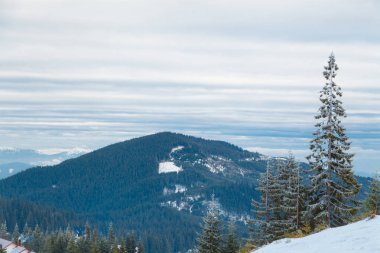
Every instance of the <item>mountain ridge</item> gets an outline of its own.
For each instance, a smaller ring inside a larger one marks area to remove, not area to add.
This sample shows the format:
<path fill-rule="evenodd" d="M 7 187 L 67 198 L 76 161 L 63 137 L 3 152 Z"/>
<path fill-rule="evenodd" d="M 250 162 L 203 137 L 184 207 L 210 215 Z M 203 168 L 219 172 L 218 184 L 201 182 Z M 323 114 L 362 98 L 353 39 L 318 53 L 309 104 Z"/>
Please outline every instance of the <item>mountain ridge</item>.
<path fill-rule="evenodd" d="M 193 247 L 202 217 L 213 194 L 220 205 L 221 213 L 224 219 L 236 219 L 243 232 L 247 232 L 245 225 L 251 215 L 251 200 L 259 198 L 256 190 L 259 174 L 265 171 L 267 159 L 258 153 L 248 151 L 227 142 L 210 140 L 169 132 L 162 132 L 113 144 L 83 155 L 77 158 L 67 160 L 55 166 L 39 167 L 32 168 L 0 181 L 0 191 L 4 197 L 30 201 L 77 214 L 80 219 L 89 221 L 105 232 L 109 222 L 113 222 L 116 233 L 123 233 L 127 230 L 137 231 L 145 243 L 151 245 L 145 250 L 149 253 L 168 252 L 165 245 L 169 244 L 174 251 L 181 251 Z M 160 173 L 160 165 L 165 163 L 176 167 L 172 172 Z"/>

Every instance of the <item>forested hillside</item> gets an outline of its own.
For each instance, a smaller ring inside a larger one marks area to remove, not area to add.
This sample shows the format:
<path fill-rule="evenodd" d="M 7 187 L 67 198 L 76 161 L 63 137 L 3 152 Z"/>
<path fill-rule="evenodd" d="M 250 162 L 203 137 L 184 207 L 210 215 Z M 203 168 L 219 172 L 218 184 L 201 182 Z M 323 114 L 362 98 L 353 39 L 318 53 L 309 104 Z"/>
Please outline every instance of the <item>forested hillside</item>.
<path fill-rule="evenodd" d="M 27 221 L 34 224 L 39 223 L 44 229 L 60 226 L 64 229 L 69 223 L 72 227 L 81 222 L 82 228 L 86 220 L 98 228 L 101 233 L 106 233 L 109 223 L 113 221 L 115 233 L 121 235 L 134 231 L 146 246 L 144 251 L 155 253 L 172 251 L 187 250 L 195 245 L 196 233 L 200 231 L 201 219 L 205 214 L 209 202 L 213 193 L 220 207 L 222 219 L 226 220 L 232 218 L 236 220 L 242 234 L 247 236 L 247 224 L 252 214 L 251 200 L 259 197 L 257 190 L 259 174 L 265 171 L 268 158 L 257 153 L 249 152 L 225 142 L 205 140 L 200 138 L 165 132 L 114 144 L 74 159 L 68 160 L 56 166 L 32 168 L 6 179 L 0 181 L 0 191 L 3 197 L 16 198 L 20 201 L 28 201 L 57 209 L 63 215 L 52 225 L 44 221 L 44 208 L 39 215 L 38 210 L 30 215 L 36 220 L 31 222 L 22 215 L 11 219 L 10 225 L 17 221 L 22 225 Z M 11 216 L 10 209 L 2 210 L 7 221 Z"/>

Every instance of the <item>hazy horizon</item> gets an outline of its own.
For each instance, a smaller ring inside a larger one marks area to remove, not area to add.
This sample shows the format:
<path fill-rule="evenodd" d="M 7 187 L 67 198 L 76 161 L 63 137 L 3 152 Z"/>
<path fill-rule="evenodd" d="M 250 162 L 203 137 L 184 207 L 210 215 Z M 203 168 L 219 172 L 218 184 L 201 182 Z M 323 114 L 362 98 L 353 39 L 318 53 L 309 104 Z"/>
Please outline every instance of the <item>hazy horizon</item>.
<path fill-rule="evenodd" d="M 153 1 L 91 1 L 5 0 L 0 3 L 0 29 L 2 37 L 0 44 L 0 126 L 1 146 L 44 150 L 78 148 L 96 149 L 112 143 L 162 131 L 170 131 L 230 142 L 247 149 L 270 155 L 286 155 L 290 149 L 302 161 L 308 153 L 308 145 L 314 130 L 315 117 L 319 106 L 318 95 L 325 82 L 321 73 L 330 53 L 334 50 L 339 68 L 337 80 L 343 91 L 343 104 L 349 116 L 342 121 L 352 142 L 356 173 L 370 175 L 380 168 L 380 75 L 378 70 L 380 66 L 380 2 L 374 0 L 356 1 L 264 1 L 190 1 L 182 2 L 171 0 Z"/>

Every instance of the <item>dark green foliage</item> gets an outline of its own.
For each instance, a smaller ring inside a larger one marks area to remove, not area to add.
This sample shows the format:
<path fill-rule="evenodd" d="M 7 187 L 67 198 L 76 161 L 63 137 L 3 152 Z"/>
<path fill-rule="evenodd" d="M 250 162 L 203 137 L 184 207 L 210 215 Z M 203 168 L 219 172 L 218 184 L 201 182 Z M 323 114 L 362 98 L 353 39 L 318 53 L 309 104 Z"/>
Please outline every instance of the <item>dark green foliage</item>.
<path fill-rule="evenodd" d="M 36 204 L 25 200 L 11 199 L 7 199 L 0 196 L 0 221 L 7 221 L 8 228 L 14 228 L 16 223 L 21 225 L 27 223 L 29 226 L 34 227 L 38 224 L 42 227 L 47 230 L 55 230 L 66 227 L 68 223 L 74 226 L 79 226 L 80 224 L 78 217 L 72 212 L 68 211 L 61 211 L 55 208 L 49 207 L 45 205 Z M 23 230 L 23 227 L 20 227 L 20 230 Z"/>

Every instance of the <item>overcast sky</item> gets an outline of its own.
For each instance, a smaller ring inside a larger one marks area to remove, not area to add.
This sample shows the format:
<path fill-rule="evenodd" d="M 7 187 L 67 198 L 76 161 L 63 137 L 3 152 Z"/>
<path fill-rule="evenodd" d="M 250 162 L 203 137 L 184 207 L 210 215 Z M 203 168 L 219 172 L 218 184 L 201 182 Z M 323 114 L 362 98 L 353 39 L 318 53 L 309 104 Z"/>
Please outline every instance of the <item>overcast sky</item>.
<path fill-rule="evenodd" d="M 282 155 L 291 150 L 302 160 L 308 153 L 308 143 L 314 128 L 314 117 L 319 106 L 318 93 L 324 84 L 322 69 L 333 50 L 340 68 L 337 79 L 344 92 L 343 102 L 349 116 L 343 122 L 353 143 L 353 149 L 356 154 L 355 171 L 368 176 L 380 167 L 380 0 L 294 1 L 221 0 L 137 0 L 133 1 L 109 0 L 0 0 L 0 146 L 40 149 L 83 147 L 94 149 L 119 141 L 161 131 L 171 131 L 228 141 L 248 149 L 262 152 L 269 155 Z"/>

